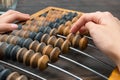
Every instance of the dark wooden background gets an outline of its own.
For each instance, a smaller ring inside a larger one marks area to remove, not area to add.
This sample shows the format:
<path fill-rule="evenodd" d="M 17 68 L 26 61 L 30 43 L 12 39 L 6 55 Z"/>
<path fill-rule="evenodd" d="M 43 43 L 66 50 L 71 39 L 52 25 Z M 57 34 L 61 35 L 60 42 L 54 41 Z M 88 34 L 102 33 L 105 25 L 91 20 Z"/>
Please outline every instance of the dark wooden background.
<path fill-rule="evenodd" d="M 25 13 L 32 14 L 38 12 L 40 10 L 50 6 L 59 7 L 74 10 L 85 12 L 105 11 L 110 11 L 112 14 L 120 19 L 120 0 L 19 0 L 16 10 Z M 87 57 L 80 54 L 74 54 L 77 52 L 72 51 L 68 54 L 70 55 L 64 55 L 75 60 L 83 64 L 88 66 L 97 71 L 107 76 L 107 78 L 110 74 L 113 68 L 110 68 L 110 67 L 95 61 Z M 69 62 L 62 59 L 60 59 L 55 65 L 59 66 L 73 73 L 78 76 L 83 78 L 85 80 L 105 80 L 99 76 L 98 76 L 91 72 L 83 68 L 73 64 Z M 16 63 L 11 62 L 14 64 L 21 67 L 31 71 L 32 72 L 33 72 L 48 79 L 49 80 L 75 80 L 75 79 L 59 71 L 52 68 L 48 67 L 48 69 L 42 72 L 39 71 L 35 69 L 36 70 L 34 70 L 30 68 L 15 62 Z M 83 52 L 86 52 L 93 56 L 94 56 L 103 61 L 109 64 L 110 65 L 114 66 L 114 65 L 110 59 L 108 57 L 98 50 L 94 49 L 90 47 L 89 47 Z M 12 61 L 7 61 L 10 62 Z"/>

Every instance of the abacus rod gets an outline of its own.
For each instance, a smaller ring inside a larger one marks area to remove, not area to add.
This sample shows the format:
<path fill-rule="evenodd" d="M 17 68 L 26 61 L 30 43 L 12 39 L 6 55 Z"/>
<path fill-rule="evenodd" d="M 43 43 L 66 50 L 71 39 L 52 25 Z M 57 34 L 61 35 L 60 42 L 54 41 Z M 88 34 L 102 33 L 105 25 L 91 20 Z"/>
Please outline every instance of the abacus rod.
<path fill-rule="evenodd" d="M 52 64 L 48 63 L 48 66 L 52 67 L 65 73 L 79 80 L 83 80 L 83 79 L 67 71 L 59 67 Z"/>
<path fill-rule="evenodd" d="M 66 39 L 66 37 L 61 35 L 57 34 L 57 36 L 62 38 Z M 88 46 L 92 47 L 96 49 L 97 49 L 94 45 L 88 44 Z"/>
<path fill-rule="evenodd" d="M 70 49 L 80 53 L 90 58 L 92 58 L 92 59 L 102 63 L 108 65 L 112 68 L 115 68 L 113 66 L 100 60 L 84 52 L 79 50 L 72 47 L 69 47 Z"/>
<path fill-rule="evenodd" d="M 30 72 L 17 66 L 11 64 L 7 62 L 0 60 L 0 63 L 4 64 L 16 69 L 24 72 L 28 74 L 38 78 L 44 80 L 48 80 L 40 76 Z"/>
<path fill-rule="evenodd" d="M 113 66 L 100 60 L 84 52 L 79 50 L 72 47 L 70 47 L 70 49 L 80 53 L 86 56 L 98 61 L 99 62 L 103 63 L 110 66 L 112 69 L 113 67 Z M 66 39 L 66 37 L 61 35 L 59 35 L 57 34 L 58 37 L 62 37 L 62 38 Z M 96 47 L 90 44 L 88 44 L 88 45 L 97 49 Z"/>
<path fill-rule="evenodd" d="M 104 75 L 88 67 L 84 65 L 73 60 L 64 56 L 60 55 L 59 54 L 60 57 L 71 62 L 76 64 L 92 72 L 102 77 L 107 80 L 109 80 L 107 79 L 109 78 Z"/>
<path fill-rule="evenodd" d="M 91 40 L 92 40 L 92 38 L 88 36 L 84 36 L 86 37 Z"/>

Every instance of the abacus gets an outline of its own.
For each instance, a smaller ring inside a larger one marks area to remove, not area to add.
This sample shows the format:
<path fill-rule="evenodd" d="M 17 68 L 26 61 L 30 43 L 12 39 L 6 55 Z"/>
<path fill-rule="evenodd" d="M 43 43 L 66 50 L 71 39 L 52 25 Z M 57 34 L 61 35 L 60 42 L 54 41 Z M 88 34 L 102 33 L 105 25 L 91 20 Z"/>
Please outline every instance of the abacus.
<path fill-rule="evenodd" d="M 106 58 L 108 62 L 104 62 L 104 61 L 94 56 L 89 54 L 86 49 L 89 47 L 94 51 L 94 50 L 100 52 L 95 46 L 92 41 L 92 38 L 90 37 L 88 32 L 82 33 L 78 32 L 74 34 L 70 32 L 70 30 L 72 26 L 81 16 L 81 15 L 85 13 L 70 10 L 53 7 L 49 7 L 47 8 L 42 10 L 32 15 L 31 16 L 30 20 L 29 20 L 25 22 L 18 23 L 19 26 L 18 29 L 6 34 L 1 34 L 0 37 L 0 63 L 6 65 L 6 66 L 15 69 L 13 70 L 17 70 L 22 73 L 25 74 L 31 78 L 31 79 L 44 80 L 49 79 L 47 80 L 54 79 L 51 77 L 57 76 L 56 79 L 65 79 L 76 80 L 74 79 L 81 80 L 92 80 L 96 79 L 103 80 L 103 79 L 116 80 L 120 79 L 120 75 L 117 75 L 119 70 L 115 69 L 112 74 L 111 73 L 115 66 L 114 67 L 114 64 L 107 63 L 112 61 L 110 61 Z M 105 71 L 105 73 L 101 73 L 101 72 L 94 69 L 97 67 L 92 68 L 88 65 L 85 65 L 86 63 L 96 66 L 99 65 L 103 65 L 104 67 L 100 68 Z M 92 77 L 85 78 L 85 75 L 81 75 L 85 73 L 90 73 L 94 74 L 97 78 L 90 78 Z M 72 70 L 74 68 L 68 68 L 73 66 L 76 67 L 77 73 Z M 77 60 L 73 59 L 77 57 L 73 56 L 75 55 L 78 57 L 80 56 L 79 60 Z M 95 65 L 90 62 L 88 60 L 95 62 L 96 62 Z M 59 63 L 61 59 L 65 63 Z M 18 75 L 14 73 L 9 74 L 12 75 Z M 69 65 L 66 61 L 70 63 L 73 65 Z M 16 80 L 21 80 L 19 79 L 13 78 Z M 49 69 L 51 71 L 49 71 L 45 69 Z M 82 69 L 83 69 L 82 73 L 80 73 Z M 110 79 L 109 77 L 110 73 L 111 74 Z M 7 80 L 12 80 L 7 78 L 6 78 Z M 71 57 L 69 56 L 66 55 L 71 55 Z M 61 77 L 63 78 L 59 78 L 59 76 Z M 25 80 L 27 79 L 22 79 Z"/>

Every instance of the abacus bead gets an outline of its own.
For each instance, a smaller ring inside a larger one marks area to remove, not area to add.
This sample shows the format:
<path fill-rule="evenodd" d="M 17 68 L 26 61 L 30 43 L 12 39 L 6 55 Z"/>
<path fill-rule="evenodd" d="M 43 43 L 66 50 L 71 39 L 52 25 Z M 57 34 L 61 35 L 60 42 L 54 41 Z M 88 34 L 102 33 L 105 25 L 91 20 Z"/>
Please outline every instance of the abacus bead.
<path fill-rule="evenodd" d="M 15 45 L 9 44 L 8 45 L 5 50 L 5 57 L 8 59 L 10 59 L 10 53 L 14 46 Z"/>
<path fill-rule="evenodd" d="M 51 28 L 47 26 L 44 30 L 43 32 L 45 35 L 45 33 L 49 34 L 51 30 Z"/>
<path fill-rule="evenodd" d="M 42 42 L 37 46 L 36 51 L 37 52 L 41 52 L 41 54 L 43 50 L 46 46 L 46 44 Z"/>
<path fill-rule="evenodd" d="M 15 80 L 21 75 L 17 72 L 12 72 L 11 75 L 10 73 L 6 79 L 7 80 Z"/>
<path fill-rule="evenodd" d="M 29 33 L 31 32 L 27 31 L 24 31 L 23 36 L 24 38 L 28 38 L 29 37 Z"/>
<path fill-rule="evenodd" d="M 59 48 L 57 47 L 55 47 L 50 54 L 50 58 L 51 62 L 56 62 L 59 58 L 59 56 L 61 52 Z"/>
<path fill-rule="evenodd" d="M 67 37 L 66 39 L 70 41 L 71 43 L 72 41 L 75 36 L 73 33 L 70 33 Z"/>
<path fill-rule="evenodd" d="M 34 40 L 36 40 L 40 42 L 42 37 L 44 34 L 41 32 L 40 32 L 35 36 Z"/>
<path fill-rule="evenodd" d="M 19 24 L 17 29 L 19 30 L 22 29 L 22 25 L 20 24 Z"/>
<path fill-rule="evenodd" d="M 28 51 L 26 48 L 21 48 L 17 53 L 17 54 L 16 58 L 18 62 L 23 62 L 23 58 L 24 54 Z"/>
<path fill-rule="evenodd" d="M 6 68 L 4 66 L 0 65 L 0 72 L 4 70 Z"/>
<path fill-rule="evenodd" d="M 20 76 L 15 80 L 28 80 L 28 78 L 24 75 L 22 75 Z"/>
<path fill-rule="evenodd" d="M 88 42 L 87 38 L 84 36 L 84 37 L 80 39 L 79 46 L 81 50 L 82 50 L 86 49 Z"/>
<path fill-rule="evenodd" d="M 68 53 L 70 45 L 71 45 L 69 41 L 67 40 L 65 40 L 61 47 L 61 51 L 64 53 Z"/>
<path fill-rule="evenodd" d="M 30 38 L 33 40 L 37 34 L 36 32 L 30 32 L 29 37 Z"/>
<path fill-rule="evenodd" d="M 48 34 L 44 34 L 41 39 L 41 42 L 47 43 L 47 42 L 50 37 Z"/>
<path fill-rule="evenodd" d="M 78 19 L 79 18 L 75 17 L 72 19 L 72 23 L 75 23 Z"/>
<path fill-rule="evenodd" d="M 34 51 L 33 50 L 29 50 L 24 54 L 23 59 L 23 63 L 27 66 L 31 65 L 30 64 L 30 60 L 34 53 Z"/>
<path fill-rule="evenodd" d="M 22 47 L 27 47 L 25 48 L 29 49 L 29 45 L 31 44 L 33 40 L 31 38 L 27 38 L 23 43 Z"/>
<path fill-rule="evenodd" d="M 10 53 L 10 57 L 13 61 L 16 60 L 17 52 L 19 51 L 20 47 L 16 45 L 17 46 L 14 46 Z"/>
<path fill-rule="evenodd" d="M 57 39 L 55 36 L 51 36 L 47 42 L 47 44 L 50 44 L 54 46 L 54 44 Z"/>
<path fill-rule="evenodd" d="M 46 27 L 40 27 L 38 31 L 39 32 L 43 32 L 45 28 Z"/>
<path fill-rule="evenodd" d="M 67 21 L 65 24 L 65 26 L 71 27 L 72 23 L 71 21 Z"/>
<path fill-rule="evenodd" d="M 63 32 L 63 33 L 66 37 L 70 32 L 70 27 L 68 26 L 66 27 L 65 28 Z"/>
<path fill-rule="evenodd" d="M 24 38 L 20 38 L 17 42 L 16 44 L 22 47 L 25 40 Z"/>
<path fill-rule="evenodd" d="M 17 36 L 13 36 L 10 41 L 10 43 L 16 45 L 18 40 L 21 39 Z"/>
<path fill-rule="evenodd" d="M 5 52 L 5 50 L 8 44 L 4 42 L 1 42 L 0 45 L 0 59 L 3 59 Z"/>
<path fill-rule="evenodd" d="M 3 42 L 7 41 L 7 39 L 8 35 L 5 34 L 4 36 L 3 34 L 0 41 Z"/>
<path fill-rule="evenodd" d="M 63 34 L 63 29 L 64 31 L 65 25 L 63 24 L 58 27 L 58 32 L 59 34 Z"/>
<path fill-rule="evenodd" d="M 55 42 L 54 47 L 58 47 L 61 48 L 61 47 L 64 42 L 64 40 L 62 38 L 58 38 Z"/>
<path fill-rule="evenodd" d="M 7 69 L 5 69 L 1 72 L 0 73 L 0 80 L 6 80 L 7 76 L 11 73 L 11 70 Z"/>
<path fill-rule="evenodd" d="M 36 53 L 31 57 L 30 61 L 30 65 L 32 68 L 36 68 L 37 67 L 38 59 L 42 56 L 41 53 Z"/>
<path fill-rule="evenodd" d="M 47 55 L 43 55 L 38 61 L 38 69 L 40 69 L 42 71 L 46 69 L 48 65 L 47 64 L 49 61 L 49 59 Z"/>
<path fill-rule="evenodd" d="M 50 56 L 50 54 L 53 49 L 52 45 L 48 45 L 43 49 L 42 53 L 43 55 L 47 55 Z"/>
<path fill-rule="evenodd" d="M 78 47 L 79 46 L 79 42 L 81 38 L 80 35 L 77 35 L 73 38 L 72 43 L 73 48 L 74 47 Z"/>
<path fill-rule="evenodd" d="M 34 41 L 30 44 L 29 49 L 31 49 L 35 51 L 36 51 L 37 45 L 38 47 L 39 42 L 35 40 L 36 41 Z"/>
<path fill-rule="evenodd" d="M 13 36 L 14 35 L 9 35 L 7 38 L 7 43 L 10 43 L 10 41 Z"/>
<path fill-rule="evenodd" d="M 53 28 L 50 32 L 49 34 L 50 36 L 58 34 L 57 33 L 57 29 Z"/>

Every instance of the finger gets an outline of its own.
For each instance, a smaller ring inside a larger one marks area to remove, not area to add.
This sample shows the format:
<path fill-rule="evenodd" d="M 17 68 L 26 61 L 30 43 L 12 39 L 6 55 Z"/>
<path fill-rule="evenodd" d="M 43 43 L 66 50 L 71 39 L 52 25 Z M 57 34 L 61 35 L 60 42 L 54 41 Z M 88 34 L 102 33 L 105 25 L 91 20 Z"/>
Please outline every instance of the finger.
<path fill-rule="evenodd" d="M 76 23 L 72 26 L 71 31 L 71 32 L 75 33 L 83 26 L 88 22 L 91 21 L 95 23 L 99 23 L 101 18 L 102 13 L 100 12 L 95 12 L 97 13 L 92 13 L 82 14 L 84 15 L 80 17 Z"/>
<path fill-rule="evenodd" d="M 3 23 L 5 24 L 0 24 L 0 32 L 5 32 L 14 30 L 18 28 L 19 27 L 15 24 L 9 24 Z"/>
<path fill-rule="evenodd" d="M 19 12 L 18 13 L 14 13 L 7 16 L 3 18 L 2 22 L 6 22 L 10 23 L 16 21 L 28 20 L 30 17 L 28 14 L 24 14 Z"/>
<path fill-rule="evenodd" d="M 93 35 L 98 29 L 98 27 L 102 26 L 95 23 L 90 21 L 89 23 L 88 21 L 85 25 L 85 26 L 91 35 Z"/>
<path fill-rule="evenodd" d="M 1 17 L 4 17 L 14 13 L 17 13 L 19 11 L 9 10 L 8 11 L 1 15 Z"/>

